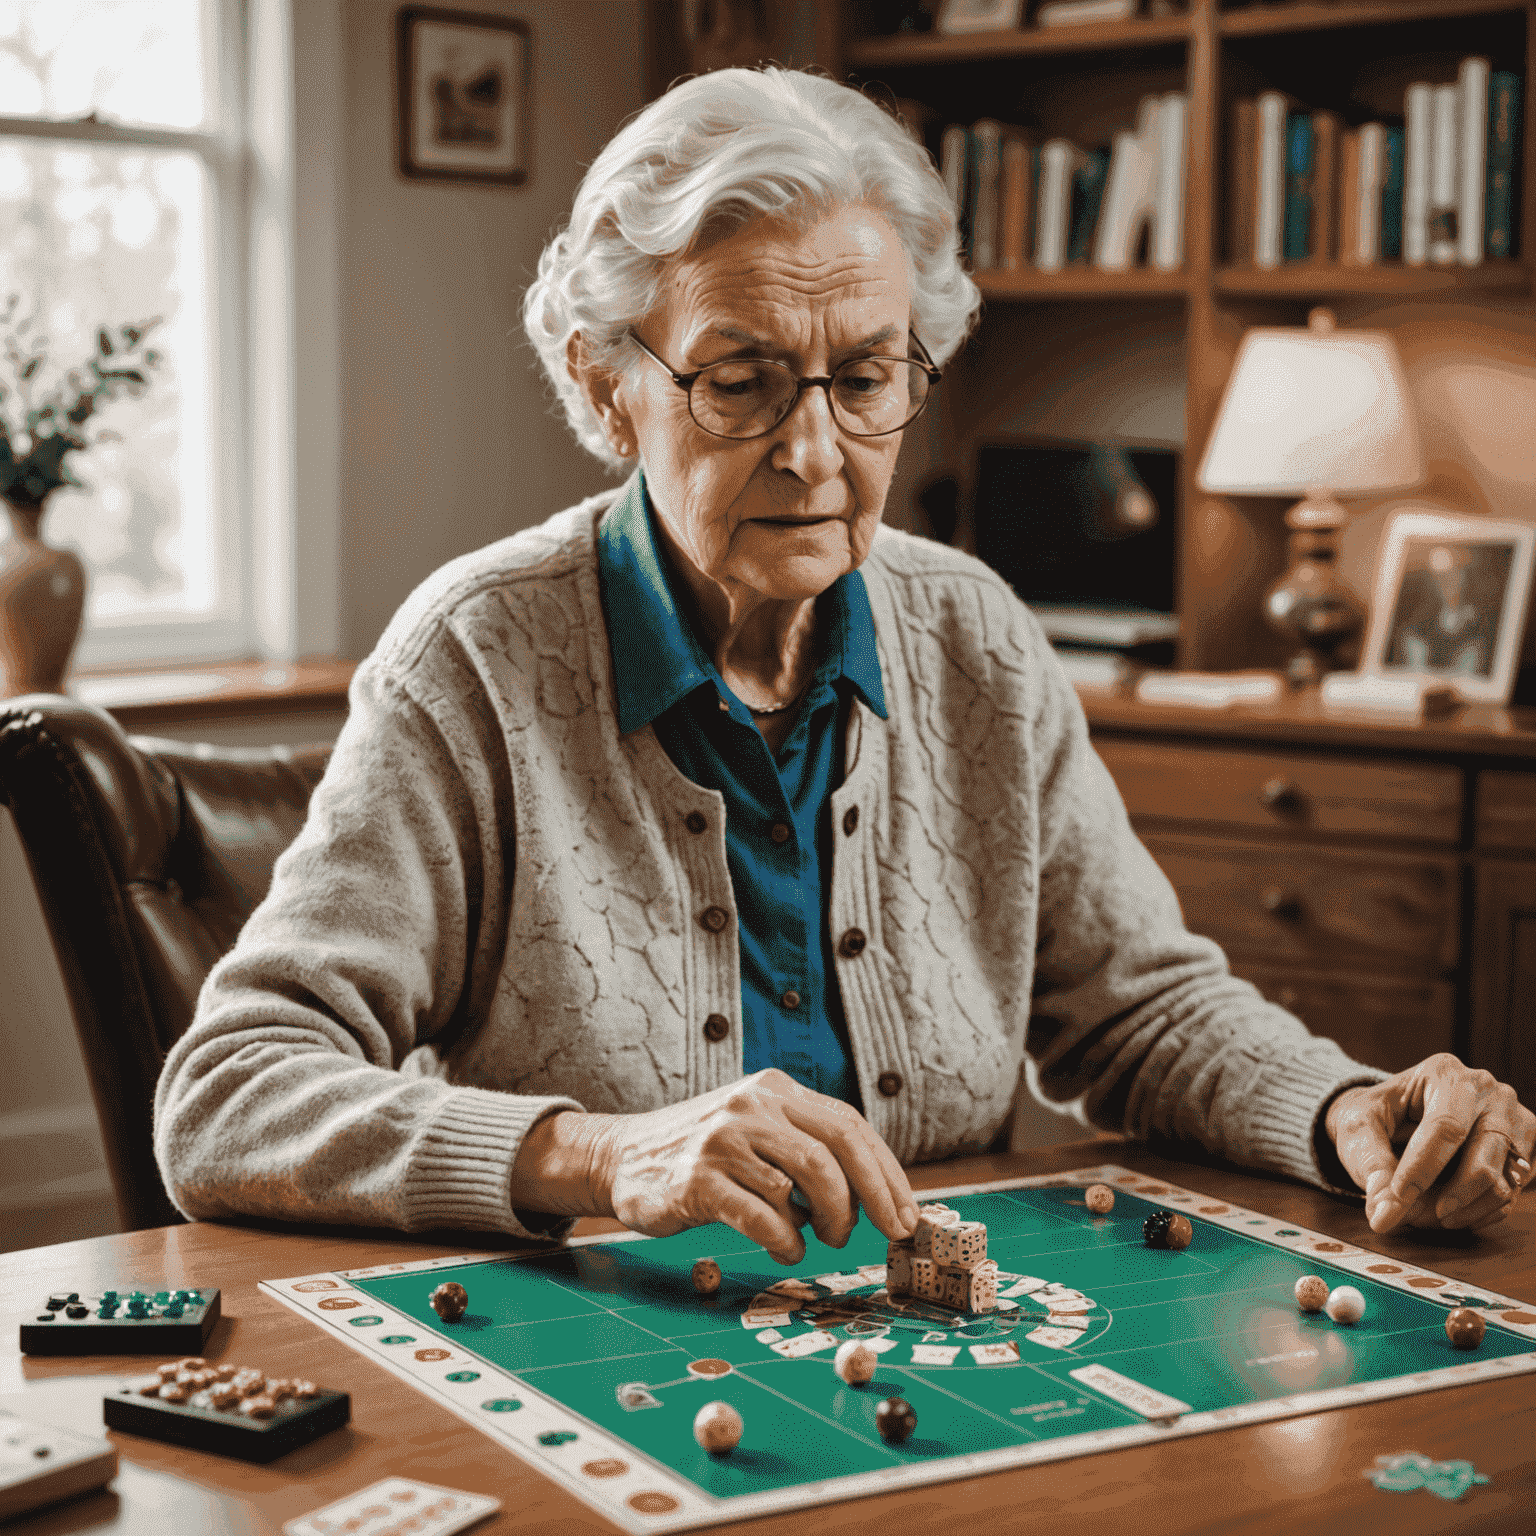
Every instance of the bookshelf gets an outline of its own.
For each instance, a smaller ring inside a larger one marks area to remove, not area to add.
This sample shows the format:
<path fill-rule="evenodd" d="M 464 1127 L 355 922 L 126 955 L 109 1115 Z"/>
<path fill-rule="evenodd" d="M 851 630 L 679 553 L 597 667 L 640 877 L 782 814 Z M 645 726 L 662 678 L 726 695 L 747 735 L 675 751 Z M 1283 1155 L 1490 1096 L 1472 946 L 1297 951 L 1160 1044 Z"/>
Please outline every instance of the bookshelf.
<path fill-rule="evenodd" d="M 1030 373 L 1009 360 L 1011 340 L 1035 325 L 1070 338 L 1072 323 L 1051 319 L 1050 307 L 1073 304 L 1079 316 L 1101 303 L 1133 332 L 1143 322 L 1182 363 L 1183 423 L 1179 591 L 1182 666 L 1214 670 L 1278 663 L 1284 644 L 1262 624 L 1259 599 L 1285 566 L 1282 500 L 1214 497 L 1192 482 L 1242 336 L 1251 325 L 1300 325 L 1315 302 L 1334 304 L 1343 324 L 1403 324 L 1413 346 L 1432 348 L 1434 335 L 1505 329 L 1512 350 L 1529 346 L 1528 316 L 1536 242 L 1536 116 L 1530 100 L 1536 61 L 1536 0 L 1296 0 L 1237 8 L 1218 0 L 1189 0 L 1186 14 L 1043 30 L 1027 28 L 952 38 L 928 34 L 867 35 L 863 22 L 873 9 L 859 0 L 816 6 L 817 60 L 838 76 L 925 103 L 940 121 L 967 122 L 989 115 L 1091 145 L 1132 124 L 1140 97 L 1176 89 L 1189 94 L 1185 261 L 1181 271 L 990 271 L 976 274 L 987 304 L 979 334 L 950 367 L 944 411 L 927 444 L 928 462 L 964 474 L 973 435 L 997 415 L 985 407 L 1003 391 L 1029 409 Z M 1224 242 L 1229 122 L 1234 100 L 1277 88 L 1353 122 L 1401 114 L 1403 85 L 1414 79 L 1453 81 L 1460 58 L 1478 52 L 1525 77 L 1517 258 L 1468 268 L 1292 262 L 1267 271 L 1228 262 Z"/>

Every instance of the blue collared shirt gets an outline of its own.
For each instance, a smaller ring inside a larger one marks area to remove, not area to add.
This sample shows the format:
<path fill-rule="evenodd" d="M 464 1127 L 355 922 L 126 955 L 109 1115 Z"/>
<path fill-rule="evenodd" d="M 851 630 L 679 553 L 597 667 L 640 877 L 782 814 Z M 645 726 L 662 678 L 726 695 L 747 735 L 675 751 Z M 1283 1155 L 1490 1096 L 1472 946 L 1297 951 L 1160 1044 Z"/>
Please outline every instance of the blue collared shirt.
<path fill-rule="evenodd" d="M 883 719 L 886 711 L 871 608 L 861 573 L 842 575 L 818 601 L 824 649 L 800 704 L 794 729 L 776 754 L 770 751 L 745 705 L 727 687 L 674 599 L 673 582 L 655 538 L 653 509 L 640 476 L 604 517 L 597 535 L 600 589 L 613 659 L 619 728 L 623 735 L 651 724 L 664 751 L 684 776 L 725 799 L 727 861 L 738 913 L 745 1073 L 775 1066 L 814 1090 L 859 1106 L 861 1102 L 847 1034 L 826 914 L 832 870 L 831 794 L 844 778 L 843 743 L 855 693 Z"/>

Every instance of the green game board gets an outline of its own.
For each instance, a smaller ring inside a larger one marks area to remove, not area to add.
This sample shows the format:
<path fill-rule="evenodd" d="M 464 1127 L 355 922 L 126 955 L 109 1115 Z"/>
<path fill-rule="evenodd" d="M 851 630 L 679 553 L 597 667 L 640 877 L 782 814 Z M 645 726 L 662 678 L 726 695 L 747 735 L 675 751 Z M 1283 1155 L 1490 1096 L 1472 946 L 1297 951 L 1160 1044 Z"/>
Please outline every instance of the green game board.
<path fill-rule="evenodd" d="M 1536 1369 L 1536 1308 L 1109 1165 L 1038 1179 L 926 1193 L 989 1225 L 989 1255 L 1000 1264 L 1002 1311 L 975 1319 L 884 1296 L 885 1239 L 864 1219 L 843 1251 L 824 1247 L 807 1231 L 807 1259 L 789 1272 L 729 1229 L 715 1225 L 664 1239 L 582 1239 L 556 1252 L 459 1258 L 266 1282 L 262 1288 L 431 1395 L 630 1531 L 675 1531 L 822 1502 Z M 1306 1272 L 1360 1288 L 1367 1315 L 1352 1328 L 1298 1312 L 1291 1289 Z M 694 1413 L 715 1398 L 732 1402 L 746 1422 L 740 1447 L 713 1459 L 691 1437 Z M 1185 1252 L 1147 1250 L 1140 1237 L 1143 1219 L 1158 1206 L 1185 1211 L 1196 1234 Z M 830 1368 L 835 1344 L 863 1335 L 881 1352 L 874 1381 L 847 1387 Z M 917 1432 L 905 1445 L 886 1445 L 875 1430 L 875 1404 L 902 1395 L 918 1412 Z M 1474 1305 L 1489 1322 L 1483 1345 L 1471 1354 L 1452 1349 L 1442 1327 L 1450 1306 Z M 429 1292 L 446 1278 L 465 1285 L 471 1302 L 459 1324 L 444 1324 L 429 1307 Z M 715 1257 L 725 1277 L 718 1297 L 699 1298 L 689 1280 L 699 1256 Z M 765 1321 L 763 1291 L 793 1275 L 812 1286 Z M 1094 1181 L 1116 1189 L 1115 1210 L 1101 1219 L 1086 1212 L 1081 1192 Z"/>

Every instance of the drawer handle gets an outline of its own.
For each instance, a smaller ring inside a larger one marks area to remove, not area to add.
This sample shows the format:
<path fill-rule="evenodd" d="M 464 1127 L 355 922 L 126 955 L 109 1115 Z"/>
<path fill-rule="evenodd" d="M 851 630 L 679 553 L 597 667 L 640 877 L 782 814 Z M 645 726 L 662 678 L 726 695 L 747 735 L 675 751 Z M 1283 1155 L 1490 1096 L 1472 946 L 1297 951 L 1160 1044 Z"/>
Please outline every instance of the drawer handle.
<path fill-rule="evenodd" d="M 1303 801 L 1302 792 L 1293 782 L 1281 777 L 1274 777 L 1264 783 L 1259 792 L 1260 803 L 1266 808 L 1278 812 L 1295 812 L 1301 809 Z"/>
<path fill-rule="evenodd" d="M 1276 886 L 1265 888 L 1261 896 L 1261 902 L 1265 911 L 1282 921 L 1295 922 L 1302 918 L 1304 909 L 1300 896 Z"/>

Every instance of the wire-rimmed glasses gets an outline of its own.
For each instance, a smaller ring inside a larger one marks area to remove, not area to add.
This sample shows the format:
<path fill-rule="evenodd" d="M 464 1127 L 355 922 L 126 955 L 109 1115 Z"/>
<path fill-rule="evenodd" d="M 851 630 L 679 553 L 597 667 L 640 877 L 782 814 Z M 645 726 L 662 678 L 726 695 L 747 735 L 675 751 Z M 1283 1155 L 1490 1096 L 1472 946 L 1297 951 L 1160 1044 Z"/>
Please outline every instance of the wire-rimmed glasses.
<path fill-rule="evenodd" d="M 796 376 L 786 364 L 764 358 L 733 358 L 684 374 L 677 373 L 630 329 L 627 336 L 686 393 L 692 419 L 705 432 L 725 439 L 748 440 L 771 434 L 793 411 L 806 388 L 825 388 L 834 421 L 849 436 L 871 438 L 897 433 L 917 418 L 942 375 L 914 333 L 911 338 L 919 358 L 857 357 L 844 362 L 829 376 Z"/>

